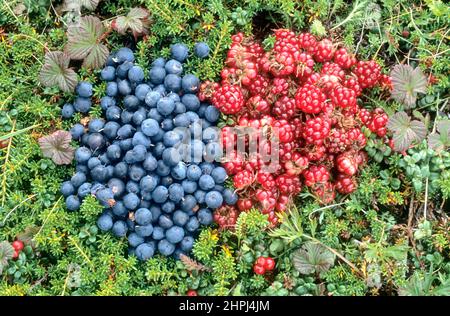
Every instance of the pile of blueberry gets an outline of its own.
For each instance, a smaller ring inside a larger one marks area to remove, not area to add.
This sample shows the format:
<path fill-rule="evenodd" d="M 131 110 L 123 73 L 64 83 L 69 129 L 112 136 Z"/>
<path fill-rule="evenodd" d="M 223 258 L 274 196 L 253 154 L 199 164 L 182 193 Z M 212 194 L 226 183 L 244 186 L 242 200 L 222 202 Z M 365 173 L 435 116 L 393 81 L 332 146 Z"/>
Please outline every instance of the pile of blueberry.
<path fill-rule="evenodd" d="M 178 258 L 180 254 L 186 254 L 191 250 L 200 225 L 210 225 L 213 221 L 212 211 L 224 204 L 233 205 L 237 200 L 236 193 L 223 186 L 228 175 L 218 162 L 221 154 L 218 129 L 215 125 L 219 118 L 219 112 L 214 106 L 200 102 L 196 94 L 200 84 L 199 79 L 191 74 L 183 75 L 183 62 L 188 58 L 188 48 L 182 44 L 176 44 L 171 47 L 171 59 L 158 58 L 153 62 L 146 81 L 143 68 L 134 64 L 135 58 L 131 49 L 122 48 L 111 55 L 101 73 L 101 79 L 106 82 L 106 96 L 102 97 L 101 104 L 105 119 L 91 119 L 86 127 L 76 123 L 71 130 L 72 137 L 82 143 L 75 153 L 76 171 L 71 180 L 62 183 L 61 192 L 66 198 L 67 210 L 76 211 L 86 196 L 93 194 L 106 209 L 96 222 L 102 231 L 111 231 L 116 237 L 127 237 L 131 253 L 141 260 L 150 259 L 157 251 L 163 255 Z M 77 96 L 73 105 L 67 103 L 63 109 L 63 117 L 71 117 L 75 111 L 88 112 L 91 104 L 92 86 L 89 82 L 80 82 L 76 90 Z M 209 49 L 206 44 L 200 43 L 195 46 L 195 54 L 201 58 L 207 57 Z"/>

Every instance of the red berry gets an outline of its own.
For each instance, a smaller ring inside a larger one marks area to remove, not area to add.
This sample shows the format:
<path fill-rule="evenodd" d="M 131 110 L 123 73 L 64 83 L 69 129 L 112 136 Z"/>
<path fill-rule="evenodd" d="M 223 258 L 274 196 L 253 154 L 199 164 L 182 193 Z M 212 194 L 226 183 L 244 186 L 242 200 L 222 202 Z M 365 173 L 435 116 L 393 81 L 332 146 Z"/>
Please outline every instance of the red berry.
<path fill-rule="evenodd" d="M 255 273 L 259 275 L 264 275 L 266 271 L 264 267 L 260 265 L 256 265 L 256 263 L 253 267 L 254 274 Z"/>
<path fill-rule="evenodd" d="M 348 51 L 344 48 L 339 48 L 335 53 L 334 58 L 334 62 L 344 69 L 348 69 L 355 65 L 357 61 L 355 56 L 352 54 L 348 53 Z"/>
<path fill-rule="evenodd" d="M 191 289 L 187 291 L 187 296 L 198 296 L 198 294 L 196 290 L 193 290 Z"/>
<path fill-rule="evenodd" d="M 342 84 L 343 86 L 353 90 L 354 91 L 355 91 L 356 96 L 359 96 L 361 94 L 362 88 L 358 81 L 356 77 L 352 76 L 348 76 L 343 80 Z"/>
<path fill-rule="evenodd" d="M 200 101 L 210 100 L 212 97 L 215 91 L 219 86 L 219 84 L 215 82 L 213 82 L 206 80 L 208 81 L 204 81 L 200 86 L 199 92 L 198 93 L 198 97 Z"/>
<path fill-rule="evenodd" d="M 258 257 L 255 263 L 255 265 L 258 265 L 264 267 L 266 262 L 266 258 L 261 256 L 259 257 Z"/>
<path fill-rule="evenodd" d="M 247 100 L 246 105 L 247 110 L 248 109 L 249 113 L 253 115 L 254 116 L 258 116 L 263 113 L 269 113 L 271 108 L 269 103 L 263 98 L 259 95 L 258 95 L 251 97 Z"/>
<path fill-rule="evenodd" d="M 254 177 L 252 173 L 250 171 L 246 170 L 243 170 L 236 173 L 233 178 L 234 187 L 237 189 L 242 189 L 249 186 L 253 183 L 254 179 Z"/>
<path fill-rule="evenodd" d="M 372 119 L 372 115 L 369 110 L 363 108 L 359 111 L 358 115 L 361 121 L 364 125 L 367 125 Z"/>
<path fill-rule="evenodd" d="M 292 141 L 294 137 L 294 133 L 293 132 L 292 127 L 288 121 L 283 119 L 282 119 L 274 121 L 271 125 L 273 130 L 278 137 L 280 141 L 280 142 L 285 143 Z"/>
<path fill-rule="evenodd" d="M 338 171 L 349 176 L 351 176 L 355 174 L 356 173 L 358 169 L 358 165 L 356 161 L 355 156 L 353 152 L 346 152 L 339 155 L 338 155 L 336 159 L 336 163 Z"/>
<path fill-rule="evenodd" d="M 276 193 L 273 191 L 267 190 L 257 189 L 255 194 L 256 200 L 260 203 L 262 210 L 263 214 L 273 210 L 274 209 L 276 205 L 277 199 Z"/>
<path fill-rule="evenodd" d="M 240 154 L 239 154 L 235 151 L 230 152 L 232 153 L 227 154 L 227 156 L 223 159 L 225 159 L 222 163 L 222 165 L 225 169 L 228 175 L 233 175 L 240 171 L 244 170 L 244 161 Z"/>
<path fill-rule="evenodd" d="M 362 132 L 360 128 L 353 128 L 349 130 L 348 130 L 346 134 L 347 134 L 348 142 L 352 149 L 357 150 L 365 147 L 367 141 L 365 136 Z"/>
<path fill-rule="evenodd" d="M 337 191 L 342 194 L 349 194 L 355 191 L 357 187 L 356 181 L 351 177 L 346 175 L 340 174 L 339 173 L 335 184 L 335 186 Z"/>
<path fill-rule="evenodd" d="M 353 70 L 354 75 L 355 74 L 362 89 L 367 88 L 371 88 L 375 86 L 378 82 L 380 78 L 381 74 L 381 68 L 375 61 L 372 60 L 368 61 L 359 61 Z"/>
<path fill-rule="evenodd" d="M 320 113 L 322 111 L 324 104 L 326 100 L 326 95 L 317 87 L 309 84 L 305 84 L 305 85 L 299 88 L 296 93 L 295 98 L 297 108 L 305 113 L 314 114 Z"/>
<path fill-rule="evenodd" d="M 17 259 L 19 257 L 20 251 L 16 250 L 15 249 L 12 257 L 13 259 Z"/>
<path fill-rule="evenodd" d="M 276 178 L 276 182 L 278 190 L 283 194 L 294 194 L 294 195 L 300 192 L 301 188 L 301 182 L 298 176 L 285 174 L 282 174 Z"/>
<path fill-rule="evenodd" d="M 296 111 L 296 106 L 295 99 L 291 98 L 287 96 L 283 96 L 277 100 L 272 108 L 272 112 L 275 117 L 284 119 L 288 120 L 292 118 L 295 115 Z"/>
<path fill-rule="evenodd" d="M 330 119 L 325 116 L 317 116 L 319 117 L 312 118 L 306 121 L 303 130 L 303 137 L 308 144 L 312 144 L 319 145 L 323 144 L 325 138 L 329 135 L 331 127 L 331 123 Z"/>
<path fill-rule="evenodd" d="M 345 77 L 345 72 L 338 64 L 330 62 L 325 62 L 322 67 L 321 72 L 322 75 L 329 75 L 337 77 L 339 80 L 343 80 Z"/>
<path fill-rule="evenodd" d="M 264 268 L 269 271 L 273 270 L 275 267 L 275 261 L 274 259 L 270 257 L 266 257 L 265 262 Z"/>
<path fill-rule="evenodd" d="M 326 167 L 322 165 L 318 165 L 318 166 L 314 165 L 309 168 L 303 172 L 304 181 L 305 185 L 310 186 L 312 186 L 317 183 L 324 183 L 328 182 L 330 178 L 330 174 Z"/>
<path fill-rule="evenodd" d="M 298 37 L 299 42 L 299 46 L 311 54 L 315 52 L 317 45 L 317 41 L 313 35 L 309 33 L 301 33 Z"/>
<path fill-rule="evenodd" d="M 348 145 L 349 145 L 349 141 L 347 132 L 344 129 L 340 128 L 332 128 L 329 135 L 326 139 L 325 142 L 325 146 L 326 146 L 329 153 L 333 153 L 334 154 L 342 152 L 346 150 Z"/>
<path fill-rule="evenodd" d="M 15 250 L 20 252 L 24 247 L 24 246 L 23 242 L 19 240 L 15 240 L 12 244 L 12 246 Z"/>
<path fill-rule="evenodd" d="M 240 88 L 235 85 L 225 84 L 220 87 L 213 93 L 212 102 L 222 113 L 227 114 L 235 114 L 239 112 L 242 108 L 244 104 L 244 97 Z"/>
<path fill-rule="evenodd" d="M 258 74 L 250 83 L 247 87 L 248 87 L 250 94 L 254 96 L 257 95 L 265 95 L 268 90 L 270 83 L 269 79 L 265 76 Z"/>
<path fill-rule="evenodd" d="M 322 183 L 317 183 L 313 185 L 312 190 L 313 194 L 317 197 L 318 201 L 322 204 L 329 204 L 333 202 L 335 198 L 335 192 L 334 185 L 330 182 L 326 182 Z"/>
<path fill-rule="evenodd" d="M 292 154 L 292 158 L 289 160 L 285 162 L 284 166 L 288 175 L 298 175 L 300 174 L 308 167 L 309 163 L 309 159 L 306 157 L 301 155 L 301 154 L 297 152 Z"/>
<path fill-rule="evenodd" d="M 251 210 L 250 209 L 253 207 L 253 203 L 251 199 L 247 198 L 240 198 L 237 202 L 237 206 L 240 212 L 245 211 Z"/>
<path fill-rule="evenodd" d="M 337 86 L 332 90 L 330 94 L 330 98 L 332 103 L 335 107 L 348 108 L 353 108 L 357 106 L 356 94 L 354 90 L 341 86 Z"/>
<path fill-rule="evenodd" d="M 314 62 L 313 58 L 309 54 L 301 52 L 296 52 L 294 55 L 294 59 L 295 65 L 294 74 L 297 78 L 302 79 L 308 78 L 313 72 Z"/>
<path fill-rule="evenodd" d="M 332 59 L 334 55 L 334 50 L 333 43 L 328 39 L 324 39 L 317 43 L 317 45 L 314 54 L 314 59 L 318 62 L 324 62 L 332 60 Z"/>
<path fill-rule="evenodd" d="M 266 190 L 270 190 L 274 188 L 276 184 L 274 176 L 270 173 L 266 172 L 259 172 L 257 175 L 257 180 L 260 185 Z"/>
<path fill-rule="evenodd" d="M 213 215 L 214 221 L 218 224 L 221 229 L 225 229 L 234 230 L 234 229 L 239 212 L 234 206 L 225 205 L 215 210 Z"/>

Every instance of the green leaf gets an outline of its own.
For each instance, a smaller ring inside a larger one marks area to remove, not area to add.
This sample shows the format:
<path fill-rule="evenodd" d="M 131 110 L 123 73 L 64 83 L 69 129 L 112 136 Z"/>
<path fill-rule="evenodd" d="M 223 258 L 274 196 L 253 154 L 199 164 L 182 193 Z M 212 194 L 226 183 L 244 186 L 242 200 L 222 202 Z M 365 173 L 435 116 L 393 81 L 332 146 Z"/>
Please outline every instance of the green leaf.
<path fill-rule="evenodd" d="M 438 152 L 439 152 L 446 149 L 450 147 L 450 120 L 445 119 L 447 120 L 441 120 L 436 123 L 436 131 L 432 133 L 428 136 L 428 143 L 430 148 Z"/>
<path fill-rule="evenodd" d="M 131 30 L 134 36 L 136 37 L 139 35 L 148 34 L 149 19 L 149 13 L 146 9 L 142 8 L 132 8 L 126 16 L 120 16 L 115 19 L 112 24 L 113 29 L 114 29 L 120 34 L 125 35 L 128 30 Z"/>
<path fill-rule="evenodd" d="M 55 51 L 46 53 L 45 57 L 44 64 L 41 69 L 39 76 L 39 80 L 44 86 L 49 87 L 58 86 L 62 91 L 67 92 L 72 92 L 77 84 L 77 76 L 75 72 L 72 68 L 69 68 L 70 58 L 67 54 L 59 51 Z"/>
<path fill-rule="evenodd" d="M 94 11 L 97 7 L 100 0 L 65 0 L 63 6 L 63 10 L 66 11 L 76 10 L 79 11 L 83 8 L 84 8 L 90 11 Z"/>
<path fill-rule="evenodd" d="M 426 137 L 427 131 L 425 124 L 422 122 L 417 120 L 413 120 L 408 116 L 406 112 L 402 111 L 397 113 L 390 117 L 387 126 L 393 133 L 394 149 L 400 152 L 407 150 L 414 141 L 419 142 L 423 140 Z"/>
<path fill-rule="evenodd" d="M 402 103 L 409 108 L 415 105 L 418 93 L 425 93 L 427 85 L 427 78 L 419 67 L 413 69 L 410 65 L 398 64 L 392 70 L 390 75 L 392 79 L 392 83 L 393 87 L 392 92 L 392 97 L 399 102 Z"/>
<path fill-rule="evenodd" d="M 103 66 L 109 53 L 108 48 L 103 44 L 101 44 L 102 37 L 106 31 L 100 19 L 94 16 L 85 16 L 80 18 L 79 24 L 69 26 L 68 31 L 68 42 L 65 48 L 66 53 L 73 59 L 78 60 L 84 59 L 83 66 L 87 68 L 99 68 Z"/>
<path fill-rule="evenodd" d="M 2 241 L 1 243 L 0 241 L 0 275 L 3 273 L 3 269 L 7 266 L 9 260 L 12 259 L 12 258 L 14 254 L 14 249 L 10 243 L 6 241 Z"/>
<path fill-rule="evenodd" d="M 43 153 L 44 157 L 51 158 L 55 164 L 59 165 L 66 164 L 70 164 L 73 159 L 75 150 L 70 144 L 72 138 L 70 132 L 59 130 L 50 135 L 42 137 L 38 140 L 40 146 Z"/>
<path fill-rule="evenodd" d="M 303 274 L 319 273 L 324 272 L 330 269 L 334 264 L 335 259 L 335 255 L 323 246 L 320 244 L 312 242 L 306 242 L 301 249 L 296 250 L 293 254 L 293 262 L 294 268 L 298 271 Z"/>

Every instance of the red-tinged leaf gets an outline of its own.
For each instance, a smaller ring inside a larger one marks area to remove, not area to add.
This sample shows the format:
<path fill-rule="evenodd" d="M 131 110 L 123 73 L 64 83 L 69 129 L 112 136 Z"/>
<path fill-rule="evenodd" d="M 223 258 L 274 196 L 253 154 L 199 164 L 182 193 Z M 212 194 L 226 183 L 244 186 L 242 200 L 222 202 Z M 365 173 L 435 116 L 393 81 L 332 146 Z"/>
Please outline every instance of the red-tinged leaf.
<path fill-rule="evenodd" d="M 83 65 L 88 68 L 99 68 L 104 65 L 105 62 L 109 53 L 108 47 L 101 43 L 102 37 L 105 34 L 106 30 L 99 18 L 92 16 L 81 17 L 78 25 L 71 25 L 68 29 L 68 42 L 65 48 L 65 50 L 72 59 L 80 60 L 84 59 Z"/>
<path fill-rule="evenodd" d="M 123 35 L 129 30 L 132 32 L 135 37 L 139 35 L 143 35 L 148 33 L 148 27 L 149 23 L 148 19 L 149 17 L 149 13 L 146 9 L 140 8 L 132 8 L 126 16 L 120 16 L 115 19 L 112 24 L 113 28 L 119 33 Z"/>
<path fill-rule="evenodd" d="M 14 249 L 10 243 L 6 241 L 2 241 L 1 243 L 0 241 L 0 276 L 2 273 L 4 268 L 8 265 L 8 261 L 11 260 L 14 254 Z"/>
<path fill-rule="evenodd" d="M 96 9 L 100 0 L 65 0 L 63 4 L 63 10 L 68 11 L 74 10 L 79 11 L 83 8 L 88 9 L 86 10 L 92 11 Z"/>
<path fill-rule="evenodd" d="M 430 148 L 438 152 L 445 150 L 450 147 L 450 120 L 441 120 L 437 122 L 436 127 L 436 131 L 432 133 L 428 136 L 428 143 Z"/>
<path fill-rule="evenodd" d="M 73 159 L 75 149 L 70 144 L 72 138 L 70 132 L 59 130 L 50 135 L 39 138 L 39 144 L 44 156 L 44 157 L 51 158 L 55 164 L 59 165 L 66 164 L 70 164 Z"/>
<path fill-rule="evenodd" d="M 69 68 L 70 58 L 67 54 L 59 51 L 52 52 L 48 52 L 45 56 L 44 64 L 41 69 L 39 76 L 39 80 L 44 86 L 49 87 L 58 86 L 61 90 L 65 92 L 69 92 L 73 91 L 77 84 L 77 76 L 75 72 L 72 68 Z"/>
<path fill-rule="evenodd" d="M 427 85 L 427 79 L 420 68 L 413 68 L 409 65 L 399 64 L 393 68 L 390 75 L 392 79 L 392 83 L 393 87 L 392 92 L 392 97 L 399 102 L 404 104 L 408 107 L 412 107 L 415 105 L 418 93 L 425 93 Z"/>
<path fill-rule="evenodd" d="M 392 131 L 393 135 L 394 149 L 399 152 L 406 151 L 413 142 L 419 142 L 425 139 L 427 133 L 427 129 L 424 123 L 418 120 L 411 120 L 407 113 L 403 111 L 396 113 L 390 117 L 387 125 L 388 129 Z"/>

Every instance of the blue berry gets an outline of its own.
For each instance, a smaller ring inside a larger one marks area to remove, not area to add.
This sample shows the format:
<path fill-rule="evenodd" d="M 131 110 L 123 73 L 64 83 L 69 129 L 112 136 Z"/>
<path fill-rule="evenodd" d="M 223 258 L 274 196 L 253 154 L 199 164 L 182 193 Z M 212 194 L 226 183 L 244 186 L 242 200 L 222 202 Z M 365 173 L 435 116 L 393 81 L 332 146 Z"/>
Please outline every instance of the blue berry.
<path fill-rule="evenodd" d="M 63 118 L 67 119 L 71 118 L 74 114 L 75 110 L 73 105 L 69 103 L 65 103 L 61 111 L 61 114 Z"/>
<path fill-rule="evenodd" d="M 167 74 L 172 74 L 179 75 L 182 73 L 183 69 L 183 68 L 182 64 L 178 61 L 174 59 L 170 59 L 165 65 L 165 70 Z"/>
<path fill-rule="evenodd" d="M 81 138 L 83 136 L 84 132 L 84 126 L 78 123 L 72 127 L 70 131 L 72 138 L 73 139 L 77 140 Z"/>
<path fill-rule="evenodd" d="M 201 225 L 208 225 L 212 224 L 213 220 L 213 216 L 211 210 L 207 209 L 208 208 L 203 208 L 198 211 L 197 216 L 198 220 Z"/>
<path fill-rule="evenodd" d="M 198 90 L 200 85 L 200 81 L 199 80 L 195 75 L 191 74 L 186 74 L 188 75 L 183 76 L 182 81 L 182 90 L 186 93 L 196 93 Z"/>
<path fill-rule="evenodd" d="M 130 62 L 134 62 L 135 59 L 134 54 L 132 50 L 128 48 L 121 48 L 116 52 L 115 57 L 116 58 L 118 63 L 122 63 L 126 61 Z"/>
<path fill-rule="evenodd" d="M 135 228 L 135 232 L 141 237 L 148 237 L 152 235 L 153 231 L 153 226 L 152 224 L 149 224 L 145 225 L 136 225 Z"/>
<path fill-rule="evenodd" d="M 201 58 L 205 58 L 209 55 L 210 49 L 208 45 L 204 42 L 199 42 L 195 44 L 194 48 L 194 52 L 197 57 Z"/>
<path fill-rule="evenodd" d="M 179 92 L 181 89 L 181 83 L 182 81 L 178 74 L 169 74 L 165 77 L 164 82 L 165 89 L 168 91 L 177 92 Z"/>
<path fill-rule="evenodd" d="M 66 197 L 75 193 L 75 189 L 71 182 L 70 181 L 66 181 L 61 184 L 60 191 L 63 196 Z"/>
<path fill-rule="evenodd" d="M 100 75 L 102 80 L 105 81 L 111 81 L 115 80 L 115 75 L 116 69 L 112 66 L 105 66 L 107 67 L 103 68 Z"/>
<path fill-rule="evenodd" d="M 213 209 L 218 208 L 222 205 L 223 201 L 223 198 L 220 192 L 216 191 L 211 191 L 207 193 L 205 197 L 205 202 L 208 207 Z"/>
<path fill-rule="evenodd" d="M 164 67 L 165 66 L 155 66 L 151 68 L 149 72 L 149 76 L 150 82 L 156 85 L 162 84 L 164 81 L 165 76 L 166 78 L 166 71 Z"/>
<path fill-rule="evenodd" d="M 100 216 L 97 221 L 97 225 L 101 231 L 110 231 L 113 226 L 113 220 L 111 216 L 106 214 L 104 214 Z"/>
<path fill-rule="evenodd" d="M 145 242 L 144 238 L 140 236 L 136 233 L 132 233 L 128 235 L 128 241 L 130 246 L 133 247 L 137 247 Z"/>
<path fill-rule="evenodd" d="M 65 199 L 67 209 L 71 211 L 75 211 L 79 209 L 80 207 L 80 199 L 78 198 L 79 197 L 74 195 L 70 195 Z"/>
<path fill-rule="evenodd" d="M 171 57 L 176 60 L 180 62 L 184 62 L 187 58 L 189 53 L 187 46 L 181 43 L 179 43 L 172 45 L 170 48 Z"/>
<path fill-rule="evenodd" d="M 182 251 L 187 252 L 191 251 L 193 247 L 194 242 L 194 238 L 191 236 L 185 236 L 181 242 L 180 243 L 180 247 Z"/>
<path fill-rule="evenodd" d="M 117 237 L 123 237 L 127 235 L 128 229 L 127 223 L 121 220 L 118 220 L 113 224 L 112 229 L 112 233 Z"/>
<path fill-rule="evenodd" d="M 170 256 L 175 250 L 175 246 L 167 240 L 166 239 L 162 239 L 164 240 L 159 241 L 158 246 L 158 250 L 162 255 L 166 256 Z"/>
<path fill-rule="evenodd" d="M 165 233 L 166 238 L 170 243 L 175 244 L 180 242 L 184 237 L 184 229 L 178 226 L 172 226 L 172 227 L 168 229 Z"/>
<path fill-rule="evenodd" d="M 91 108 L 92 103 L 90 98 L 78 97 L 77 97 L 73 105 L 75 110 L 82 113 L 88 113 Z"/>
<path fill-rule="evenodd" d="M 154 254 L 154 250 L 155 250 L 153 245 L 149 243 L 143 243 L 136 247 L 136 248 L 135 252 L 136 256 L 139 260 L 144 261 L 150 259 Z"/>
<path fill-rule="evenodd" d="M 85 98 L 90 98 L 93 94 L 92 84 L 88 82 L 84 81 L 80 82 L 79 82 L 76 88 L 76 92 L 78 96 Z"/>
<path fill-rule="evenodd" d="M 144 73 L 143 69 L 139 66 L 134 66 L 130 68 L 128 72 L 128 77 L 131 82 L 138 83 L 142 82 L 144 79 Z"/>
<path fill-rule="evenodd" d="M 209 175 L 207 174 L 203 174 L 199 179 L 198 183 L 200 188 L 203 190 L 208 191 L 214 188 L 215 183 L 213 178 Z"/>
<path fill-rule="evenodd" d="M 167 188 L 163 186 L 159 186 L 157 187 L 156 187 L 152 194 L 152 197 L 155 202 L 161 204 L 165 202 L 168 198 L 169 193 Z"/>
<path fill-rule="evenodd" d="M 137 224 L 142 225 L 146 225 L 151 223 L 152 221 L 152 214 L 149 209 L 143 208 L 139 208 L 135 213 L 135 220 Z"/>

